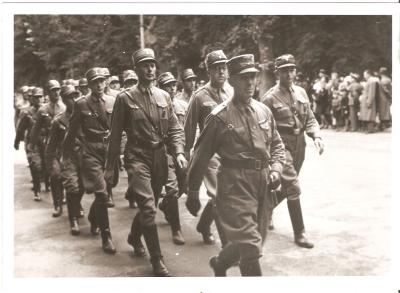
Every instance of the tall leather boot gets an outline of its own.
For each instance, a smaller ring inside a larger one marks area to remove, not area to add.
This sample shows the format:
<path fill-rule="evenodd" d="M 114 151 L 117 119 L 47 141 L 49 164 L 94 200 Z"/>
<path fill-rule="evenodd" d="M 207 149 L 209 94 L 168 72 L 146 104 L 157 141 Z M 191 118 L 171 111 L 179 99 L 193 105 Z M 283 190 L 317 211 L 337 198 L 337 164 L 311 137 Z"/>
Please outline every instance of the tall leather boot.
<path fill-rule="evenodd" d="M 239 247 L 238 246 L 231 243 L 229 243 L 221 250 L 218 256 L 215 256 L 210 259 L 209 263 L 214 272 L 215 277 L 225 277 L 226 275 L 226 271 L 236 263 L 239 261 L 240 257 Z"/>
<path fill-rule="evenodd" d="M 262 276 L 261 266 L 260 265 L 258 257 L 257 259 L 256 259 L 241 261 L 239 266 L 240 270 L 242 276 Z"/>
<path fill-rule="evenodd" d="M 53 217 L 58 217 L 62 215 L 62 203 L 63 189 L 61 179 L 59 178 L 52 177 L 50 181 L 50 186 L 53 200 L 54 210 L 52 214 Z"/>
<path fill-rule="evenodd" d="M 34 200 L 37 201 L 41 201 L 41 199 L 39 195 L 40 189 L 40 173 L 36 170 L 30 167 L 31 169 L 32 178 L 33 184 Z"/>
<path fill-rule="evenodd" d="M 88 219 L 90 223 L 90 231 L 92 235 L 98 235 L 99 233 L 99 226 L 96 213 L 96 200 L 94 200 L 90 208 L 88 216 Z"/>
<path fill-rule="evenodd" d="M 77 202 L 79 199 L 79 195 L 75 193 L 71 193 L 67 192 L 66 195 L 68 213 L 68 217 L 70 222 L 71 230 L 71 234 L 75 236 L 80 234 L 80 230 L 78 220 L 78 216 L 79 212 Z"/>
<path fill-rule="evenodd" d="M 111 208 L 115 206 L 113 199 L 113 194 L 112 189 L 111 187 L 107 187 L 108 199 L 107 204 L 106 202 L 107 207 L 110 207 Z"/>
<path fill-rule="evenodd" d="M 83 218 L 84 216 L 84 210 L 81 204 L 81 201 L 84 194 L 84 191 L 79 191 L 78 196 L 76 203 L 79 207 L 78 219 L 79 218 Z"/>
<path fill-rule="evenodd" d="M 45 191 L 47 192 L 51 191 L 51 181 L 49 176 L 48 173 L 45 168 L 47 168 L 43 165 L 42 169 L 43 171 L 43 178 L 45 185 Z"/>
<path fill-rule="evenodd" d="M 142 227 L 142 229 L 145 240 L 151 259 L 150 259 L 153 269 L 154 276 L 161 277 L 170 277 L 171 275 L 168 270 L 164 263 L 159 242 L 157 227 L 155 224 L 150 226 Z"/>
<path fill-rule="evenodd" d="M 287 199 L 287 204 L 292 225 L 294 232 L 295 243 L 299 246 L 301 247 L 310 249 L 314 247 L 314 245 L 310 242 L 309 242 L 305 236 L 305 231 L 300 201 L 299 197 L 298 199 L 292 200 Z"/>
<path fill-rule="evenodd" d="M 102 248 L 104 252 L 110 254 L 114 254 L 116 253 L 116 249 L 111 237 L 110 227 L 109 223 L 108 212 L 106 204 L 100 200 L 96 203 L 96 217 L 100 228 L 102 241 Z M 100 197 L 100 198 L 104 195 L 97 195 L 96 193 L 96 197 Z"/>
<path fill-rule="evenodd" d="M 211 234 L 211 229 L 210 227 L 214 219 L 213 206 L 212 200 L 210 199 L 206 205 L 201 215 L 198 223 L 196 228 L 198 232 L 202 234 L 203 239 L 204 243 L 209 244 L 211 244 L 210 245 L 215 243 L 215 239 L 212 233 Z"/>
<path fill-rule="evenodd" d="M 274 208 L 278 206 L 286 197 L 284 195 L 281 190 L 276 190 L 272 192 L 273 202 L 274 204 Z M 269 217 L 269 221 L 268 228 L 270 230 L 274 230 L 273 213 L 273 211 L 272 210 Z"/>
<path fill-rule="evenodd" d="M 173 242 L 178 245 L 184 245 L 185 243 L 181 230 L 180 220 L 179 213 L 178 198 L 174 196 L 175 197 L 171 197 L 168 201 L 168 204 L 166 208 L 166 212 L 168 215 L 170 226 L 171 224 L 172 238 Z"/>
<path fill-rule="evenodd" d="M 135 216 L 132 222 L 131 229 L 131 231 L 128 236 L 127 242 L 133 247 L 134 251 L 134 255 L 138 257 L 142 257 L 146 255 L 145 249 L 141 241 L 142 231 L 140 219 L 140 212 L 138 212 Z"/>

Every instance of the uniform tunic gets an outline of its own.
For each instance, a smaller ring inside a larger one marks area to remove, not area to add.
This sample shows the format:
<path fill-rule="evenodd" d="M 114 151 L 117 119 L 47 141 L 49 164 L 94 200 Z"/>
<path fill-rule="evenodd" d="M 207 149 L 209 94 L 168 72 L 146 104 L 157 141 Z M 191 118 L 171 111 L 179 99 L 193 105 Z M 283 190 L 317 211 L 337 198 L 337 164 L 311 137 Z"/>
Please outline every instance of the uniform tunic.
<path fill-rule="evenodd" d="M 277 131 L 273 117 L 269 109 L 258 101 L 251 99 L 248 107 L 244 107 L 232 101 L 227 101 L 218 106 L 207 119 L 205 127 L 196 144 L 189 168 L 188 174 L 189 190 L 198 191 L 208 165 L 208 161 L 216 152 L 221 158 L 221 164 L 218 174 L 216 203 L 217 213 L 227 240 L 233 243 L 244 243 L 250 246 L 249 251 L 255 252 L 257 258 L 261 253 L 262 242 L 265 238 L 268 213 L 272 208 L 272 204 L 267 187 L 270 169 L 281 173 L 284 157 L 284 148 L 280 137 Z M 238 168 L 225 163 L 227 161 L 253 161 L 257 160 L 259 168 Z"/>
<path fill-rule="evenodd" d="M 81 143 L 77 138 L 73 147 L 73 152 L 69 158 L 63 160 L 62 164 L 60 164 L 60 160 L 62 153 L 63 141 L 68 130 L 70 124 L 69 120 L 72 113 L 64 112 L 56 117 L 53 122 L 50 131 L 49 139 L 46 150 L 46 154 L 50 159 L 52 157 L 53 165 L 57 165 L 61 170 L 61 176 L 64 187 L 67 193 L 81 194 L 84 191 L 82 182 L 81 173 Z"/>
<path fill-rule="evenodd" d="M 175 156 L 183 151 L 184 138 L 183 131 L 173 110 L 171 100 L 168 93 L 153 86 L 145 88 L 138 85 L 120 93 L 116 100 L 113 113 L 106 168 L 109 170 L 119 155 L 122 131 L 126 131 L 127 141 L 124 155 L 125 167 L 128 174 L 129 192 L 135 199 L 140 209 L 141 225 L 150 226 L 155 224 L 156 207 L 162 186 L 166 183 L 168 171 L 167 153 L 166 146 Z"/>
<path fill-rule="evenodd" d="M 27 108 L 22 110 L 18 119 L 19 120 L 17 126 L 16 132 L 15 143 L 18 144 L 22 140 L 24 140 L 26 153 L 29 164 L 31 165 L 31 155 L 32 153 L 27 146 L 29 144 L 30 134 L 31 130 L 37 119 L 37 113 L 39 108 L 33 107 L 35 106 L 31 106 Z M 41 164 L 38 165 L 41 166 Z"/>
<path fill-rule="evenodd" d="M 33 165 L 38 166 L 44 163 L 46 173 L 55 175 L 60 170 L 53 170 L 52 161 L 48 159 L 45 155 L 45 150 L 52 122 L 55 116 L 65 111 L 66 107 L 60 99 L 56 103 L 50 102 L 40 107 L 37 113 L 37 120 L 32 129 L 30 135 L 30 143 L 32 146 L 32 155 Z"/>
<path fill-rule="evenodd" d="M 265 94 L 262 98 L 262 102 L 268 106 L 272 112 L 277 125 L 278 130 L 285 146 L 285 152 L 286 162 L 283 169 L 282 178 L 282 191 L 288 198 L 293 199 L 297 198 L 301 193 L 298 177 L 301 168 L 305 157 L 305 148 L 306 146 L 304 132 L 312 138 L 320 137 L 320 131 L 318 123 L 315 118 L 307 95 L 304 89 L 296 85 L 292 85 L 289 90 L 282 86 L 278 83 Z"/>
<path fill-rule="evenodd" d="M 226 85 L 220 89 L 213 88 L 209 82 L 208 83 L 196 91 L 191 98 L 186 116 L 184 127 L 185 133 L 185 152 L 190 154 L 190 151 L 193 147 L 196 137 L 197 127 L 199 127 L 200 133 L 203 129 L 206 118 L 217 105 L 229 99 L 233 96 L 233 91 Z M 208 195 L 211 197 L 215 197 L 216 191 L 216 175 L 219 164 L 219 160 L 217 156 L 214 156 L 209 162 L 209 167 L 204 177 L 204 183 L 206 187 Z"/>
<path fill-rule="evenodd" d="M 86 193 L 95 193 L 103 195 L 105 202 L 108 198 L 107 193 L 107 186 L 104 177 L 104 170 L 106 155 L 108 137 L 112 110 L 115 102 L 114 97 L 103 94 L 100 98 L 91 94 L 75 102 L 73 112 L 70 121 L 70 126 L 64 142 L 64 157 L 68 158 L 70 155 L 65 156 L 65 154 L 73 152 L 75 144 L 75 139 L 80 128 L 82 132 L 82 181 Z"/>

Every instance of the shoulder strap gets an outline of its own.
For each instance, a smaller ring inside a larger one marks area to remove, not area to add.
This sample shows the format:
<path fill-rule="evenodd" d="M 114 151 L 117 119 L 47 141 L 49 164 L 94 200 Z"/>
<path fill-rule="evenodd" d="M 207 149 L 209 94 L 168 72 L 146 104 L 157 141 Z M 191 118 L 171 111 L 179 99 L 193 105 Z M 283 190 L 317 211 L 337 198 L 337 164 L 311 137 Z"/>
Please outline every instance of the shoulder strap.
<path fill-rule="evenodd" d="M 106 118 L 107 117 L 104 117 L 103 113 L 98 113 L 98 112 L 94 110 L 89 101 L 86 101 L 86 103 L 88 107 L 95 115 L 95 116 L 100 124 L 105 130 L 109 130 L 110 128 L 110 127 Z"/>

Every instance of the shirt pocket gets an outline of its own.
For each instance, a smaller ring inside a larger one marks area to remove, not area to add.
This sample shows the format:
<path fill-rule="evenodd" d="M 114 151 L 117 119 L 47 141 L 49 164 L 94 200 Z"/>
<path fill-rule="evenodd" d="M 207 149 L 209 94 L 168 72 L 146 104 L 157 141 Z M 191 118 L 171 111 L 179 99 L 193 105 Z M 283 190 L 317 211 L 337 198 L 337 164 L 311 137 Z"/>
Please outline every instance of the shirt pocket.
<path fill-rule="evenodd" d="M 85 127 L 88 128 L 98 127 L 98 114 L 88 110 L 85 110 L 81 111 L 82 114 Z"/>
<path fill-rule="evenodd" d="M 144 115 L 142 108 L 135 104 L 128 104 L 129 108 L 129 113 L 130 117 L 134 120 L 145 120 L 145 113 Z"/>
<path fill-rule="evenodd" d="M 169 115 L 168 110 L 169 112 L 168 104 L 164 102 L 157 102 L 157 110 L 160 118 L 162 134 L 165 135 L 167 132 L 168 134 L 168 129 L 169 123 L 168 125 L 169 119 Z"/>
<path fill-rule="evenodd" d="M 272 132 L 270 122 L 268 119 L 264 119 L 258 122 L 259 126 L 262 131 L 263 134 L 264 142 L 269 144 L 271 142 Z"/>
<path fill-rule="evenodd" d="M 210 114 L 213 109 L 218 105 L 216 102 L 212 101 L 205 101 L 204 103 L 203 101 L 202 107 L 205 117 Z"/>
<path fill-rule="evenodd" d="M 292 115 L 292 113 L 289 107 L 283 104 L 278 102 L 274 102 L 273 105 L 275 119 L 278 121 L 287 121 Z"/>

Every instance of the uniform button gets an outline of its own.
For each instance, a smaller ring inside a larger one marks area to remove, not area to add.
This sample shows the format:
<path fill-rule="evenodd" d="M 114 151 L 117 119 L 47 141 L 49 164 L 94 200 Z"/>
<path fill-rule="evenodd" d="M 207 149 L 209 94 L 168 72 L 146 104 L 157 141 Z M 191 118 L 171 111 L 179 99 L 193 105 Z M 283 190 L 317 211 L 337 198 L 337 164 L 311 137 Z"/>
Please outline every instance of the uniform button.
<path fill-rule="evenodd" d="M 256 126 L 253 126 L 254 131 L 256 128 Z"/>

